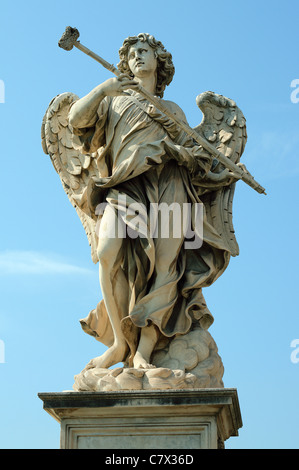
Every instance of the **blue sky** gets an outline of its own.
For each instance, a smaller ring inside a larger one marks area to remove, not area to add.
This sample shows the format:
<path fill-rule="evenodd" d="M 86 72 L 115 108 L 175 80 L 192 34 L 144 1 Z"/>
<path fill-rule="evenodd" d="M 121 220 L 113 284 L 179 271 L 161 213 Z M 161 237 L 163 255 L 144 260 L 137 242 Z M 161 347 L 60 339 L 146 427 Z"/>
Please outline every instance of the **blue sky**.
<path fill-rule="evenodd" d="M 0 321 L 0 448 L 59 448 L 59 425 L 42 408 L 38 392 L 57 392 L 72 388 L 74 375 L 80 372 L 90 359 L 102 353 L 105 348 L 82 331 L 79 322 L 97 303 L 101 297 L 98 281 L 98 270 L 91 260 L 89 246 L 79 218 L 70 204 L 48 157 L 43 154 L 40 141 L 41 122 L 51 98 L 67 90 L 81 96 L 112 75 L 76 49 L 68 53 L 58 48 L 57 43 L 67 24 L 79 28 L 81 42 L 115 65 L 118 61 L 118 50 L 126 36 L 149 32 L 159 39 L 173 55 L 176 71 L 175 78 L 164 96 L 182 106 L 191 127 L 200 123 L 202 115 L 195 103 L 197 94 L 210 90 L 235 100 L 247 119 L 248 142 L 242 160 L 267 191 L 267 196 L 258 194 L 242 182 L 238 183 L 234 203 L 234 224 L 241 255 L 233 259 L 224 275 L 203 293 L 216 320 L 210 330 L 216 342 L 225 367 L 224 382 L 226 387 L 237 388 L 244 425 L 239 436 L 228 440 L 226 448 L 298 448 L 298 419 L 299 363 L 290 359 L 299 356 L 290 343 L 299 337 L 298 300 L 298 250 L 299 104 L 293 80 L 299 79 L 298 52 L 298 23 L 299 5 L 296 0 L 239 2 L 214 0 L 213 4 L 200 0 L 139 2 L 132 0 L 127 7 L 119 0 L 113 2 L 91 1 L 85 5 L 77 0 L 42 2 L 2 2 L 0 25 L 0 83 L 4 84 L 4 96 L 0 96 L 1 176 Z"/>

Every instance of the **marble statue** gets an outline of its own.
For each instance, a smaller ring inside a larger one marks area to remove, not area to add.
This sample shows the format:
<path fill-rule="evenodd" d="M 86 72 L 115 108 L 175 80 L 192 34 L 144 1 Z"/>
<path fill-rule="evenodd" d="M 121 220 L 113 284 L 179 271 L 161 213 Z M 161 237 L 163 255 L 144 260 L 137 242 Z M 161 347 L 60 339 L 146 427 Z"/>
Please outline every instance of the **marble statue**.
<path fill-rule="evenodd" d="M 49 155 L 65 191 L 78 214 L 88 237 L 93 262 L 98 263 L 102 300 L 81 322 L 83 330 L 108 347 L 104 354 L 91 360 L 75 380 L 74 390 L 117 390 L 121 389 L 222 387 L 223 365 L 215 343 L 208 330 L 214 319 L 206 304 L 202 289 L 214 283 L 228 266 L 230 257 L 239 255 L 232 220 L 232 204 L 238 174 L 229 170 L 173 121 L 139 93 L 141 86 L 182 122 L 188 123 L 184 113 L 176 103 L 162 99 L 165 89 L 171 82 L 175 71 L 171 54 L 151 35 L 143 33 L 126 39 L 119 51 L 118 75 L 98 85 L 87 95 L 81 98 L 72 93 L 63 93 L 54 98 L 47 109 L 42 126 L 42 141 L 44 152 Z M 194 130 L 238 166 L 247 140 L 245 118 L 234 101 L 212 92 L 204 92 L 196 98 L 204 118 Z M 109 368 L 123 361 L 124 367 Z"/>

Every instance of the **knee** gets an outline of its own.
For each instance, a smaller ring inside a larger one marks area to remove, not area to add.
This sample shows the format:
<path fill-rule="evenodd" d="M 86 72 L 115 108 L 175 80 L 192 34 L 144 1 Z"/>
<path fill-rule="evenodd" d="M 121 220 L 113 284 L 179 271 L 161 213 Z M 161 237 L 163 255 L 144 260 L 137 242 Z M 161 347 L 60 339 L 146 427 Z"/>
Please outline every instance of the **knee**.
<path fill-rule="evenodd" d="M 115 252 L 112 247 L 108 240 L 105 240 L 101 239 L 98 246 L 97 253 L 99 260 L 100 263 L 103 267 L 108 268 L 114 264 Z"/>
<path fill-rule="evenodd" d="M 99 240 L 97 251 L 100 265 L 101 264 L 102 268 L 106 270 L 110 270 L 115 267 L 115 265 L 119 263 L 121 259 L 122 247 L 122 243 L 118 239 L 108 238 L 102 239 Z"/>

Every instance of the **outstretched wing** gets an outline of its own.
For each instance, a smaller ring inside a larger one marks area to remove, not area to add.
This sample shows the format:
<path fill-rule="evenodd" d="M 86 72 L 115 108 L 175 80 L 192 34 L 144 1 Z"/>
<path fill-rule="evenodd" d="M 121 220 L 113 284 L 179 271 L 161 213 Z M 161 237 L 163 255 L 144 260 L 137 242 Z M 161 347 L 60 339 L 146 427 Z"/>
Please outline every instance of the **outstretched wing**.
<path fill-rule="evenodd" d="M 49 155 L 54 167 L 60 178 L 63 187 L 70 201 L 76 210 L 79 216 L 87 235 L 91 250 L 92 259 L 94 263 L 98 262 L 96 250 L 97 244 L 96 225 L 97 221 L 94 214 L 89 210 L 87 199 L 87 187 L 88 183 L 92 177 L 99 177 L 99 173 L 97 169 L 96 162 L 92 155 L 84 154 L 79 151 L 81 144 L 78 137 L 74 135 L 68 121 L 68 116 L 71 104 L 80 98 L 72 93 L 64 93 L 55 97 L 49 105 L 43 119 L 41 131 L 42 145 L 44 152 Z"/>
<path fill-rule="evenodd" d="M 203 118 L 201 123 L 195 129 L 199 134 L 210 142 L 220 151 L 234 163 L 238 163 L 244 151 L 247 139 L 246 125 L 246 121 L 243 114 L 234 101 L 223 96 L 210 92 L 206 92 L 199 95 L 195 101 L 203 113 Z M 232 207 L 235 188 L 235 183 L 225 186 L 207 177 L 206 181 L 201 181 L 199 189 L 200 198 L 205 205 L 207 216 L 209 221 L 229 246 L 232 256 L 236 256 L 240 253 L 233 225 L 233 220 Z M 215 175 L 221 172 L 224 168 L 222 164 L 215 160 L 214 164 L 211 171 Z"/>

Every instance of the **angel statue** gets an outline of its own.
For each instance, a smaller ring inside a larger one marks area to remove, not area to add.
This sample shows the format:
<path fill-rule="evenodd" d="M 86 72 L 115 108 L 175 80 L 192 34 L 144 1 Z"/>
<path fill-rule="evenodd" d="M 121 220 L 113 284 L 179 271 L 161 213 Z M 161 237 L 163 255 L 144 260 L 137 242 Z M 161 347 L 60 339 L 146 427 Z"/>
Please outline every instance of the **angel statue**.
<path fill-rule="evenodd" d="M 60 94 L 52 100 L 45 114 L 42 126 L 42 140 L 44 152 L 50 156 L 65 191 L 80 217 L 88 238 L 93 262 L 99 264 L 99 275 L 102 299 L 81 323 L 83 330 L 107 346 L 105 353 L 91 360 L 77 378 L 76 390 L 120 389 L 122 383 L 125 388 L 142 388 L 141 382 L 147 378 L 147 386 L 167 388 L 173 379 L 173 387 L 222 386 L 223 367 L 215 343 L 208 330 L 214 319 L 205 302 L 202 289 L 214 283 L 228 266 L 230 258 L 239 254 L 232 222 L 232 205 L 237 177 L 162 112 L 150 103 L 138 92 L 140 85 L 183 122 L 187 122 L 184 112 L 172 101 L 163 100 L 165 88 L 171 83 L 175 71 L 171 55 L 159 40 L 148 34 L 143 33 L 125 39 L 119 53 L 118 75 L 98 85 L 82 99 L 71 93 Z M 237 165 L 246 145 L 246 128 L 244 116 L 234 101 L 212 92 L 205 92 L 197 97 L 197 104 L 203 114 L 203 119 L 195 130 L 224 154 Z M 173 208 L 174 204 L 183 213 L 184 207 L 190 207 L 189 217 L 182 217 L 174 210 L 168 210 L 168 218 L 162 217 L 161 207 Z M 194 206 L 201 207 L 201 240 L 198 244 L 195 237 L 200 238 Z M 108 368 L 122 362 L 125 367 L 112 370 Z M 189 222 L 193 233 L 186 244 Z M 162 233 L 167 228 L 167 237 Z"/>

